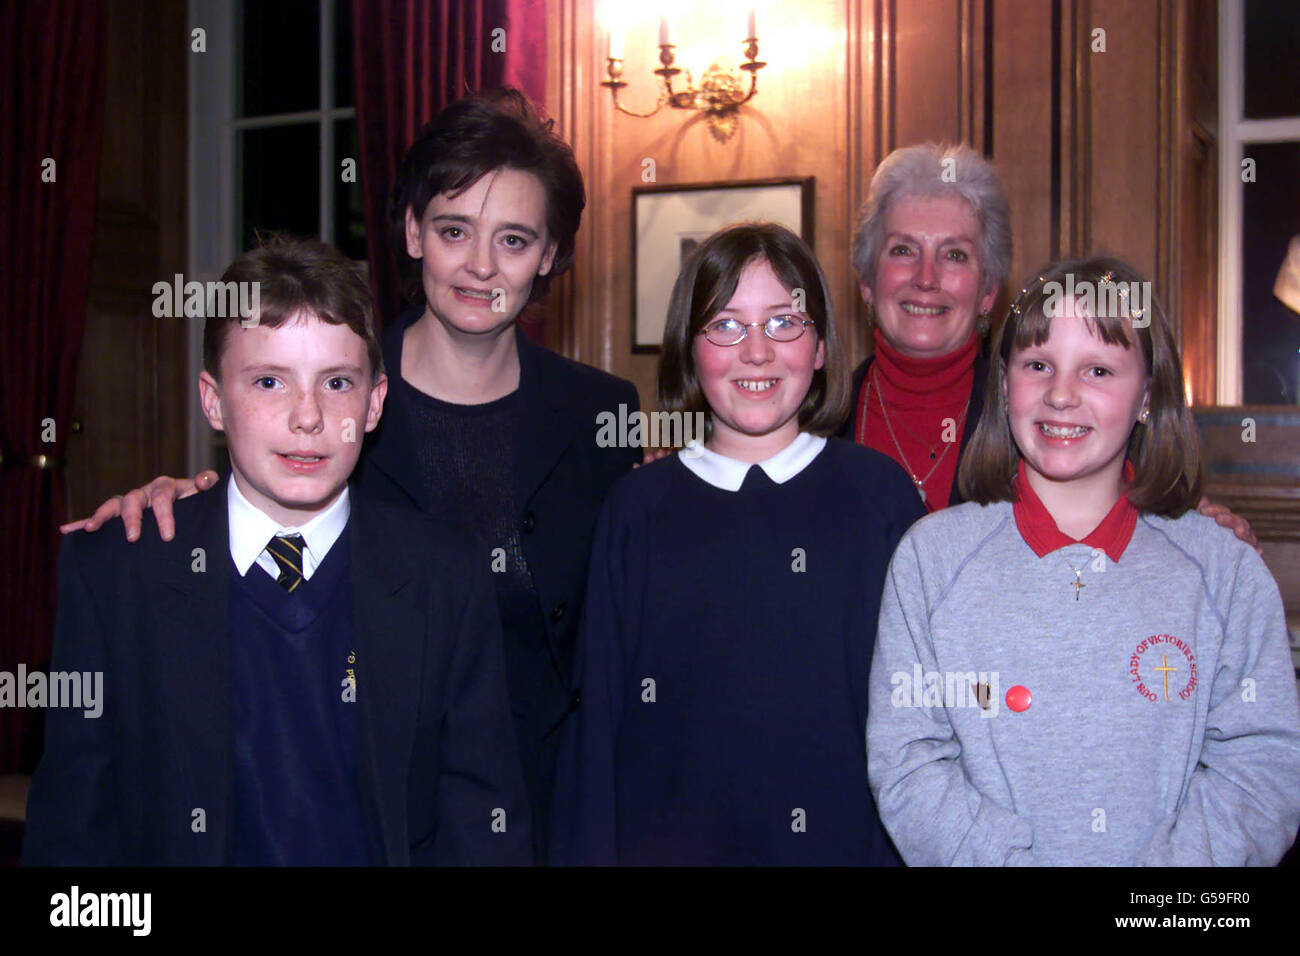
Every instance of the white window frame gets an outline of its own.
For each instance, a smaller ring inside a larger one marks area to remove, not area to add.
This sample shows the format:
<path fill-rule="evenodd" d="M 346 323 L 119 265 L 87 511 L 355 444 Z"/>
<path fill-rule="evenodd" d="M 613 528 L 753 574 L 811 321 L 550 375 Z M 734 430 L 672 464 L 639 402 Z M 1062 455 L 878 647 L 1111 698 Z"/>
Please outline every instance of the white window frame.
<path fill-rule="evenodd" d="M 1241 179 L 1241 165 L 1248 145 L 1277 142 L 1300 142 L 1300 116 L 1259 120 L 1245 119 L 1244 114 L 1244 0 L 1219 0 L 1219 105 L 1220 127 L 1219 158 L 1219 275 L 1216 398 L 1217 405 L 1242 405 L 1243 388 L 1242 323 L 1243 316 L 1242 253 L 1242 213 L 1244 184 Z"/>
<path fill-rule="evenodd" d="M 190 53 L 188 83 L 188 271 L 185 280 L 215 281 L 240 251 L 238 215 L 240 200 L 235 161 L 238 133 L 243 130 L 311 123 L 320 128 L 319 234 L 324 241 L 334 243 L 335 169 L 334 123 L 355 117 L 355 108 L 335 106 L 334 72 L 335 9 L 350 0 L 320 0 L 320 42 L 319 109 L 246 118 L 237 117 L 238 4 L 229 0 L 188 0 L 189 29 L 204 28 L 206 53 Z M 188 430 L 188 466 L 190 474 L 214 466 L 211 430 L 196 399 L 192 404 Z M 202 364 L 202 319 L 194 319 L 188 327 L 189 382 L 196 383 Z"/>

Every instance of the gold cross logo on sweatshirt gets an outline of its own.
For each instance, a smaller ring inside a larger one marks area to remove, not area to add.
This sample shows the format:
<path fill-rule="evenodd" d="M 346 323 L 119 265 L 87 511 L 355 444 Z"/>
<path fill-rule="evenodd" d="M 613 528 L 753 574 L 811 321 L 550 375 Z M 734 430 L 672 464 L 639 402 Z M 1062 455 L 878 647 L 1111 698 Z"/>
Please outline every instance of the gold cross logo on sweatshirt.
<path fill-rule="evenodd" d="M 1165 700 L 1169 702 L 1168 679 L 1169 672 L 1173 672 L 1177 670 L 1175 667 L 1167 665 L 1167 655 L 1162 654 L 1162 666 L 1153 667 L 1154 671 L 1163 672 L 1164 684 L 1164 690 Z"/>

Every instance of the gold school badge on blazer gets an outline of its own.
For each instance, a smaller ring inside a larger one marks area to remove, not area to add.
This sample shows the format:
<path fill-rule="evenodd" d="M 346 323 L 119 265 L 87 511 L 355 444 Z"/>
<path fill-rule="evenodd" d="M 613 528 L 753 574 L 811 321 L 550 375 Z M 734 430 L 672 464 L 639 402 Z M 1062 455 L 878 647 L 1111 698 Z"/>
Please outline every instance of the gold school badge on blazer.
<path fill-rule="evenodd" d="M 355 671 L 356 653 L 354 648 L 349 654 L 347 658 L 347 665 L 345 671 L 345 676 L 341 683 L 342 689 L 342 700 L 345 702 L 355 702 L 356 698 L 356 682 Z"/>

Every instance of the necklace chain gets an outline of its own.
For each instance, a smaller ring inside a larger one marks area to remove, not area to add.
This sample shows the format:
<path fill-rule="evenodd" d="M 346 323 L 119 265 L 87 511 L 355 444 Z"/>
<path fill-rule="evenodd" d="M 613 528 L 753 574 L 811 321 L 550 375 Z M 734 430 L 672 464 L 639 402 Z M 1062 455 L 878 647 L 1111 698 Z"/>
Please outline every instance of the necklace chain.
<path fill-rule="evenodd" d="M 924 485 L 934 473 L 942 462 L 955 442 L 943 442 L 945 448 L 923 478 L 918 478 L 915 471 L 908 461 L 894 430 L 884 398 L 883 392 L 877 380 L 876 389 L 885 422 L 891 438 L 902 462 L 917 489 L 923 503 L 929 508 Z M 866 381 L 862 417 L 860 427 L 860 443 L 865 444 L 866 419 L 872 381 L 877 373 L 874 367 Z M 962 411 L 959 428 L 964 427 L 964 422 L 969 408 L 970 398 L 969 395 Z"/>
<path fill-rule="evenodd" d="M 1075 581 L 1070 583 L 1069 586 L 1075 588 L 1075 599 L 1078 601 L 1082 589 L 1088 586 L 1082 582 L 1081 578 L 1083 567 L 1076 568 L 1065 556 L 1063 552 L 1061 556 L 1067 565 L 1075 575 Z"/>

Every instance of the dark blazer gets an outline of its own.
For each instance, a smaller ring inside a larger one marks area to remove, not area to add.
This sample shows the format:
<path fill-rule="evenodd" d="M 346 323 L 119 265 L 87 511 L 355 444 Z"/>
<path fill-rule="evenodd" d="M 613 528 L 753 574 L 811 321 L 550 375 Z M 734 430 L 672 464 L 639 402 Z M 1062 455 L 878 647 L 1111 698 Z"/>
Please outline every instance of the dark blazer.
<path fill-rule="evenodd" d="M 970 404 L 958 452 L 959 456 L 965 453 L 983 410 L 986 386 L 989 372 L 989 359 L 985 351 L 985 347 L 982 342 L 974 361 L 974 377 Z M 837 433 L 837 437 L 856 442 L 861 410 L 860 402 L 863 383 L 873 360 L 874 354 L 862 362 L 853 373 L 852 402 L 850 416 Z M 954 480 L 948 506 L 953 507 L 966 501 L 958 489 L 958 482 Z"/>
<path fill-rule="evenodd" d="M 230 569 L 226 477 L 212 491 L 176 502 L 176 537 L 162 542 L 150 511 L 138 543 L 127 544 L 118 520 L 92 536 L 81 532 L 65 537 L 60 558 L 58 620 L 52 671 L 103 671 L 103 714 L 91 720 L 75 709 L 51 709 L 47 716 L 46 749 L 31 786 L 24 853 L 25 864 L 218 865 L 228 862 L 232 821 L 232 709 L 227 597 Z M 353 492 L 348 525 L 356 648 L 359 792 L 371 859 L 384 864 L 526 864 L 530 859 L 530 823 L 506 696 L 499 628 L 486 548 L 471 535 L 430 518 L 374 503 Z M 505 809 L 506 832 L 493 832 L 494 809 Z M 194 832 L 194 810 L 204 810 L 206 831 Z"/>
<path fill-rule="evenodd" d="M 640 448 L 604 448 L 597 446 L 597 414 L 627 405 L 629 413 L 640 408 L 633 384 L 540 347 L 516 329 L 521 374 L 519 388 L 525 423 L 518 452 L 516 495 L 521 542 L 545 618 L 550 672 L 533 675 L 526 685 L 535 690 L 527 699 L 512 699 L 521 735 L 550 736 L 576 703 L 571 688 L 574 650 L 580 613 L 584 603 L 587 569 L 598 513 L 611 483 L 642 460 Z M 357 474 L 361 489 L 371 496 L 456 521 L 455 501 L 429 499 L 423 490 L 405 408 L 389 400 L 379 428 L 371 434 Z M 385 370 L 390 377 L 400 376 L 403 334 L 421 315 L 413 310 L 384 332 L 382 339 Z M 516 642 L 537 640 L 534 635 L 505 634 L 508 655 Z"/>

